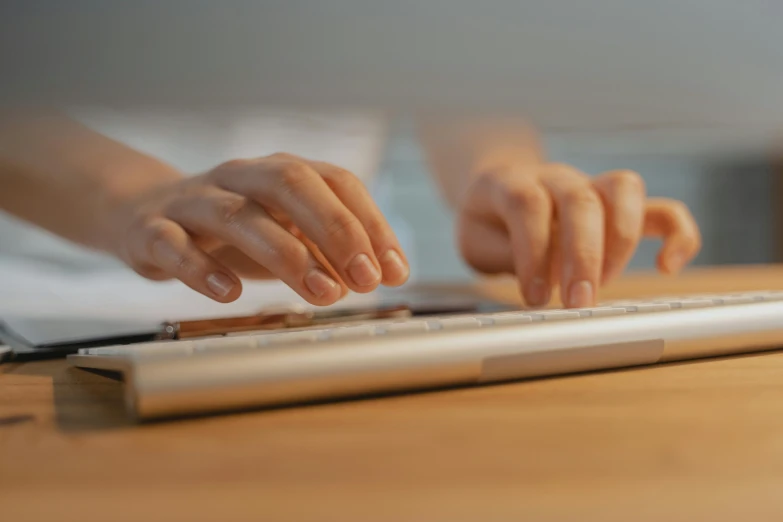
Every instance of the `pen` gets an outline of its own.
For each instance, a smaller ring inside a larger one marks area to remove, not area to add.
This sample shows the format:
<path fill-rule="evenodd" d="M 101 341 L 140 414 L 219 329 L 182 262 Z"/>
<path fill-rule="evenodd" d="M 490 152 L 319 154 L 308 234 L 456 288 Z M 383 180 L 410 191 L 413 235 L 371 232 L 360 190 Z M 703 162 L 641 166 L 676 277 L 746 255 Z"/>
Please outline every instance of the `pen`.
<path fill-rule="evenodd" d="M 327 311 L 279 311 L 263 312 L 256 315 L 173 322 L 164 323 L 158 340 L 172 340 L 249 331 L 256 331 L 301 328 L 320 325 L 330 325 L 343 322 L 412 317 L 412 311 L 407 305 L 394 306 L 369 309 L 351 309 Z"/>

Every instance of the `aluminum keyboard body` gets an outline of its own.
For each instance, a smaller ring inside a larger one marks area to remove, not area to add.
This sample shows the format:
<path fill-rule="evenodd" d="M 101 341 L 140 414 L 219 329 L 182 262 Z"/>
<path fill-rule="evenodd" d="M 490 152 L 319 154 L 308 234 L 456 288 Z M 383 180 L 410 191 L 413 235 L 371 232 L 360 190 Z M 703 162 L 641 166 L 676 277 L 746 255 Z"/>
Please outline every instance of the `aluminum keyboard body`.
<path fill-rule="evenodd" d="M 84 349 L 68 358 L 73 366 L 118 371 L 124 374 L 129 413 L 140 419 L 205 413 L 235 409 L 337 399 L 363 395 L 485 383 L 594 370 L 651 364 L 656 362 L 771 349 L 783 345 L 783 292 L 757 292 L 721 295 L 697 295 L 638 301 L 615 301 L 592 309 L 524 311 L 387 320 L 325 328 L 249 333 L 208 338 Z"/>

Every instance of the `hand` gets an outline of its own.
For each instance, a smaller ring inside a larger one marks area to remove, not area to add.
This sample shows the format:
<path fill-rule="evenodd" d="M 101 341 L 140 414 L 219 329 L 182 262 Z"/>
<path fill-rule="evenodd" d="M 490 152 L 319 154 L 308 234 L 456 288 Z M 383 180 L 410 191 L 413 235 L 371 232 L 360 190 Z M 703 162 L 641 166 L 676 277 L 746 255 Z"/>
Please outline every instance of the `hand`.
<path fill-rule="evenodd" d="M 277 154 L 259 159 L 230 161 L 203 175 L 166 183 L 122 203 L 114 213 L 116 239 L 111 250 L 142 276 L 156 280 L 176 278 L 197 291 L 219 302 L 231 302 L 241 294 L 240 277 L 279 278 L 310 303 L 317 305 L 333 304 L 349 290 L 366 293 L 382 284 L 396 286 L 407 281 L 409 267 L 396 237 L 363 185 L 354 175 L 338 167 L 285 154 Z"/>
<path fill-rule="evenodd" d="M 621 273 L 633 255 L 642 237 L 660 237 L 664 241 L 656 262 L 660 271 L 675 274 L 698 253 L 701 243 L 698 227 L 686 206 L 682 202 L 665 199 L 647 199 L 642 178 L 632 171 L 614 171 L 592 178 L 567 165 L 545 164 L 530 167 L 497 169 L 477 177 L 468 187 L 460 205 L 458 229 L 459 247 L 467 263 L 480 272 L 516 274 L 525 302 L 532 306 L 544 306 L 550 301 L 553 288 L 559 285 L 563 304 L 567 307 L 583 307 L 595 305 L 598 288 Z"/>

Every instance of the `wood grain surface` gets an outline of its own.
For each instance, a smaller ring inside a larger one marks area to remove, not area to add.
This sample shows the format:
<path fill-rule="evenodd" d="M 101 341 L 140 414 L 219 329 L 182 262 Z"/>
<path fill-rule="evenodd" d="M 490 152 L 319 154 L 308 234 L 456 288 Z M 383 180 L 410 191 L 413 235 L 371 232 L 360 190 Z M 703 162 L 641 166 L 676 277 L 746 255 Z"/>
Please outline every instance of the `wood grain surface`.
<path fill-rule="evenodd" d="M 123 414 L 120 384 L 107 377 L 68 367 L 61 361 L 0 365 L 0 521 L 78 520 L 359 521 L 618 521 L 783 520 L 783 353 L 773 352 L 544 379 L 501 385 L 139 425 L 131 425 Z M 601 298 L 783 288 L 783 267 L 761 266 L 694 270 L 674 279 L 645 274 L 629 276 L 607 288 Z M 479 286 L 487 295 L 512 300 L 517 296 L 514 286 L 502 278 Z"/>

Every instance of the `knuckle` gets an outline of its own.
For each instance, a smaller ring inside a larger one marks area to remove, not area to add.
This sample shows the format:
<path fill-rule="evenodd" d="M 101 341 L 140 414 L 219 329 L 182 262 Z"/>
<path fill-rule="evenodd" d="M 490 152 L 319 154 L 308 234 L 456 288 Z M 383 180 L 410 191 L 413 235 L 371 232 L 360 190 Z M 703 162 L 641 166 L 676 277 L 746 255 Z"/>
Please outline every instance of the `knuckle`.
<path fill-rule="evenodd" d="M 214 203 L 215 213 L 219 222 L 229 226 L 234 226 L 242 222 L 243 217 L 246 207 L 246 200 L 243 198 L 222 198 Z"/>
<path fill-rule="evenodd" d="M 276 152 L 267 156 L 265 158 L 273 161 L 286 162 L 292 162 L 297 161 L 297 157 L 289 153 L 283 152 Z"/>
<path fill-rule="evenodd" d="M 375 239 L 379 242 L 386 242 L 389 235 L 387 227 L 382 223 L 378 220 L 372 219 L 366 223 L 364 228 L 369 236 L 370 237 Z"/>
<path fill-rule="evenodd" d="M 691 214 L 689 209 L 687 205 L 683 202 L 678 200 L 672 200 L 671 205 L 673 212 L 682 218 L 690 219 Z"/>
<path fill-rule="evenodd" d="M 359 226 L 358 220 L 353 216 L 347 213 L 340 212 L 335 215 L 325 224 L 324 229 L 328 237 L 336 239 L 337 238 L 350 237 L 348 238 L 356 237 L 355 231 Z"/>
<path fill-rule="evenodd" d="M 581 184 L 565 191 L 562 197 L 562 204 L 569 207 L 584 209 L 591 209 L 601 206 L 601 201 L 599 195 L 588 185 L 581 185 Z"/>
<path fill-rule="evenodd" d="M 339 236 L 347 233 L 350 234 L 355 229 L 358 224 L 356 218 L 348 214 L 340 212 L 334 216 L 329 221 L 324 228 L 329 236 Z"/>
<path fill-rule="evenodd" d="M 309 250 L 307 248 L 303 243 L 296 241 L 291 241 L 280 246 L 277 251 L 278 256 L 285 261 L 285 265 L 293 271 L 297 271 L 304 270 L 304 268 L 307 264 L 310 254 Z"/>
<path fill-rule="evenodd" d="M 614 249 L 626 253 L 635 249 L 637 244 L 637 236 L 628 230 L 621 229 L 616 231 L 612 240 Z"/>
<path fill-rule="evenodd" d="M 170 227 L 166 226 L 166 224 L 157 220 L 156 222 L 146 223 L 141 226 L 142 234 L 150 248 L 157 244 L 170 244 L 173 240 L 173 233 Z"/>
<path fill-rule="evenodd" d="M 253 164 L 254 164 L 254 160 L 244 159 L 233 159 L 222 163 L 213 169 L 212 168 L 212 173 L 217 176 L 233 172 L 244 169 Z"/>
<path fill-rule="evenodd" d="M 611 173 L 608 177 L 609 183 L 612 191 L 617 192 L 639 194 L 643 194 L 646 192 L 646 188 L 644 180 L 640 174 L 630 170 L 619 170 Z"/>
<path fill-rule="evenodd" d="M 191 275 L 197 272 L 198 268 L 191 258 L 180 253 L 176 253 L 172 258 L 171 262 L 172 266 L 176 273 L 181 274 L 187 275 Z"/>
<path fill-rule="evenodd" d="M 335 168 L 329 170 L 326 177 L 330 183 L 340 186 L 351 191 L 355 191 L 362 188 L 363 186 L 362 182 L 352 173 L 344 169 L 335 167 Z"/>
<path fill-rule="evenodd" d="M 654 198 L 651 202 L 657 203 L 663 212 L 670 215 L 672 214 L 679 215 L 683 213 L 689 214 L 689 210 L 687 206 L 681 200 L 670 198 Z"/>
<path fill-rule="evenodd" d="M 146 224 L 144 231 L 149 258 L 154 260 L 156 264 L 169 273 L 188 274 L 195 272 L 197 268 L 195 264 L 187 255 L 178 248 L 176 248 L 177 238 L 171 226 L 164 222 L 157 222 Z"/>
<path fill-rule="evenodd" d="M 574 259 L 577 265 L 585 268 L 592 269 L 599 267 L 603 260 L 603 253 L 592 247 L 584 247 L 575 251 Z"/>
<path fill-rule="evenodd" d="M 549 174 L 553 175 L 571 177 L 586 178 L 586 175 L 581 172 L 577 169 L 569 164 L 555 162 L 547 164 L 544 168 Z"/>
<path fill-rule="evenodd" d="M 665 199 L 665 211 L 673 221 L 676 227 L 680 229 L 690 229 L 694 227 L 696 222 L 695 221 L 688 206 L 682 201 L 674 199 Z"/>
<path fill-rule="evenodd" d="M 471 189 L 476 189 L 480 192 L 484 193 L 495 194 L 499 191 L 503 191 L 506 184 L 505 179 L 499 172 L 494 170 L 483 173 L 471 182 Z"/>
<path fill-rule="evenodd" d="M 477 179 L 479 183 L 483 183 L 491 187 L 504 186 L 508 177 L 508 175 L 506 171 L 499 169 L 492 169 L 482 172 L 481 174 Z"/>
<path fill-rule="evenodd" d="M 515 187 L 508 190 L 507 195 L 507 201 L 512 207 L 525 209 L 533 213 L 546 213 L 549 207 L 549 198 L 543 188 L 531 183 Z"/>
<path fill-rule="evenodd" d="M 308 182 L 311 178 L 311 172 L 306 166 L 300 163 L 288 161 L 280 164 L 276 170 L 279 188 L 288 192 L 293 191 L 302 184 Z"/>
<path fill-rule="evenodd" d="M 504 168 L 493 168 L 482 172 L 473 182 L 476 187 L 479 187 L 494 193 L 502 193 L 506 192 L 512 181 L 519 178 L 515 178 L 509 170 Z"/>
<path fill-rule="evenodd" d="M 693 251 L 696 252 L 700 251 L 703 245 L 703 239 L 698 229 L 693 230 L 686 236 L 691 245 Z"/>

